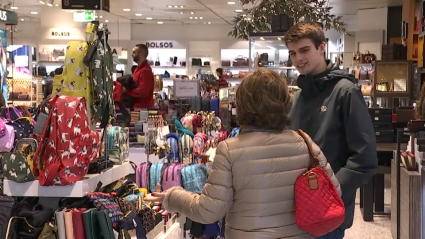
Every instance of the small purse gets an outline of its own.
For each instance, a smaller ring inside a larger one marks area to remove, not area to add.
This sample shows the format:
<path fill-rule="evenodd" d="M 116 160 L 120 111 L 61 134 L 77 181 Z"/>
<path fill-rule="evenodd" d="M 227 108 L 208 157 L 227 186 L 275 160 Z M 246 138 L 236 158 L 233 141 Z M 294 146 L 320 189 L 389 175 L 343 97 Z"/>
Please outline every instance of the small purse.
<path fill-rule="evenodd" d="M 160 63 L 159 56 L 158 54 L 157 59 L 154 64 L 156 66 L 160 66 Z"/>
<path fill-rule="evenodd" d="M 142 222 L 143 228 L 144 228 L 146 233 L 147 233 L 152 230 L 155 226 L 155 216 L 153 210 L 144 202 L 143 197 L 139 197 L 136 203 L 135 208 L 136 206 L 136 211 L 138 215 Z"/>
<path fill-rule="evenodd" d="M 87 194 L 87 196 L 90 200 L 96 207 L 99 211 L 104 210 L 108 210 L 109 212 L 108 214 L 114 227 L 118 225 L 116 224 L 121 220 L 124 215 L 121 211 L 119 205 L 115 202 L 113 197 L 109 194 L 97 192 L 95 192 Z"/>
<path fill-rule="evenodd" d="M 58 229 L 56 225 L 52 222 L 48 222 L 47 224 L 46 222 L 41 233 L 38 238 L 39 239 L 58 239 L 57 234 L 58 236 Z"/>

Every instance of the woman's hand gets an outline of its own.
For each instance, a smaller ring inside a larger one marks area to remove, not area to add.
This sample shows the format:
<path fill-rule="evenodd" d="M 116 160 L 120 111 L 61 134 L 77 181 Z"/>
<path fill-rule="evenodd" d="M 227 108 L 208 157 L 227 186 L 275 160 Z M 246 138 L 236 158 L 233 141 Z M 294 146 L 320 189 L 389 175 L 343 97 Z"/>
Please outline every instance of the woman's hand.
<path fill-rule="evenodd" d="M 160 183 L 157 183 L 156 187 L 156 191 L 153 193 L 147 195 L 144 199 L 145 201 L 152 202 L 157 202 L 162 203 L 165 197 L 167 191 L 161 192 L 161 187 Z"/>
<path fill-rule="evenodd" d="M 157 192 L 149 194 L 144 198 L 145 201 L 152 202 L 157 202 L 162 203 L 165 197 L 166 193 L 166 191 L 162 192 Z"/>

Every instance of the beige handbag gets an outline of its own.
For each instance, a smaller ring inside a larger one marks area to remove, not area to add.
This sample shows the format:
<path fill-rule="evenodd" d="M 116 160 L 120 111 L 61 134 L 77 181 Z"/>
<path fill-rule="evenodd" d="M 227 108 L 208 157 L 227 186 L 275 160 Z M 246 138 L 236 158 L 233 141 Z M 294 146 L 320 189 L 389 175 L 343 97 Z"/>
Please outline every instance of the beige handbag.
<path fill-rule="evenodd" d="M 371 96 L 372 86 L 370 83 L 366 83 L 368 84 L 363 84 L 361 87 L 361 91 L 364 96 Z"/>
<path fill-rule="evenodd" d="M 163 87 L 163 80 L 161 76 L 159 75 L 155 75 L 154 84 L 154 92 L 157 92 L 162 91 Z"/>

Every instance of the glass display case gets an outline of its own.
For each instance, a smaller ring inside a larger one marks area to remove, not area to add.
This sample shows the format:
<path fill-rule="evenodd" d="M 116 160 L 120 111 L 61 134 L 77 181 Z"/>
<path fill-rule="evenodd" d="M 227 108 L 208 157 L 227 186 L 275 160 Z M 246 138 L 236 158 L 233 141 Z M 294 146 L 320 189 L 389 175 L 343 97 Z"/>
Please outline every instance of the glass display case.
<path fill-rule="evenodd" d="M 412 96 L 412 65 L 411 61 L 375 61 L 374 67 L 373 102 L 374 107 L 379 107 L 392 108 L 394 113 L 397 107 L 404 107 L 411 106 Z"/>
<path fill-rule="evenodd" d="M 297 70 L 292 65 L 292 63 L 289 58 L 289 54 L 288 50 L 286 46 L 282 40 L 284 36 L 282 33 L 255 33 L 249 36 L 249 51 L 250 71 L 258 68 L 259 67 L 263 67 L 271 69 L 277 72 L 281 75 L 286 78 L 288 85 L 292 86 L 296 86 L 296 80 L 299 74 Z"/>
<path fill-rule="evenodd" d="M 230 132 L 232 128 L 237 126 L 236 123 L 236 94 L 237 86 L 235 87 L 223 88 L 219 90 L 219 97 L 220 103 L 219 112 L 219 116 L 225 129 Z"/>

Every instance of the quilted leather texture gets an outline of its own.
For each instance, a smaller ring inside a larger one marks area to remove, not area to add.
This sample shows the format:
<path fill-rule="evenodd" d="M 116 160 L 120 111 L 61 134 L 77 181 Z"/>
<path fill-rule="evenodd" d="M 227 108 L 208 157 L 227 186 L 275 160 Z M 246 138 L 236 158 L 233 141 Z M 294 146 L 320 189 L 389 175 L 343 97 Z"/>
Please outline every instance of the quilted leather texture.
<path fill-rule="evenodd" d="M 295 182 L 295 205 L 296 209 L 295 214 L 296 224 L 301 228 L 316 237 L 324 235 L 338 228 L 345 221 L 345 208 L 342 200 L 324 169 L 320 168 L 313 168 L 311 171 L 316 174 L 318 182 L 318 189 L 314 190 L 310 190 L 308 176 L 305 174 L 300 175 Z"/>

